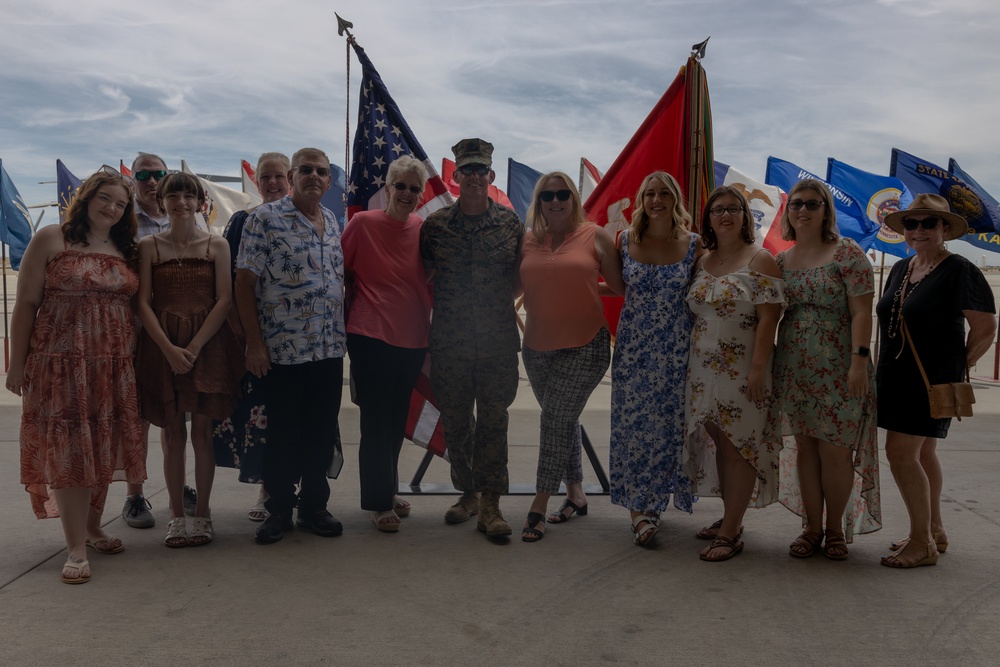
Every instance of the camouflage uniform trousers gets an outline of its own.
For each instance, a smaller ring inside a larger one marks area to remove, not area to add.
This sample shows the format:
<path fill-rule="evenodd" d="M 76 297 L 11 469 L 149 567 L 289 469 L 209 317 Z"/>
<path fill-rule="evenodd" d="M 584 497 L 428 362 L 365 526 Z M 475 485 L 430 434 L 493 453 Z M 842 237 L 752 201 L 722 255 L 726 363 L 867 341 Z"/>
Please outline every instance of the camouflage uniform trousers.
<path fill-rule="evenodd" d="M 440 407 L 443 431 L 450 458 L 452 482 L 456 489 L 463 492 L 475 491 L 496 494 L 505 494 L 508 489 L 508 410 L 516 395 L 518 384 L 518 360 L 516 352 L 483 358 L 461 358 L 448 354 L 447 349 L 431 353 L 431 385 Z"/>

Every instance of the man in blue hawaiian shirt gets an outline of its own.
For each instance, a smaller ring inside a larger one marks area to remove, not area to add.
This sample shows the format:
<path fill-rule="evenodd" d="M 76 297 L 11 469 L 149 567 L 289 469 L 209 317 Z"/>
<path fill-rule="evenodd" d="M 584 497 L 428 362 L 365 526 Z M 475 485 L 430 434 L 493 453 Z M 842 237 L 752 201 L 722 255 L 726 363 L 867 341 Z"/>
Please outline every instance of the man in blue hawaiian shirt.
<path fill-rule="evenodd" d="M 297 524 L 322 536 L 340 536 L 343 525 L 327 509 L 330 491 L 326 475 L 334 451 L 343 383 L 343 359 L 345 352 L 345 326 L 343 309 L 344 261 L 336 215 L 319 203 L 332 183 L 329 159 L 323 151 L 305 147 L 293 155 L 289 177 L 293 194 L 255 209 L 246 222 L 237 262 L 236 289 L 237 305 L 247 341 L 246 361 L 248 370 L 258 377 L 266 377 L 268 432 L 262 471 L 263 486 L 270 496 L 265 505 L 270 515 L 256 532 L 257 543 L 276 543 L 292 526 L 292 510 L 298 504 Z M 301 485 L 296 499 L 295 484 Z"/>

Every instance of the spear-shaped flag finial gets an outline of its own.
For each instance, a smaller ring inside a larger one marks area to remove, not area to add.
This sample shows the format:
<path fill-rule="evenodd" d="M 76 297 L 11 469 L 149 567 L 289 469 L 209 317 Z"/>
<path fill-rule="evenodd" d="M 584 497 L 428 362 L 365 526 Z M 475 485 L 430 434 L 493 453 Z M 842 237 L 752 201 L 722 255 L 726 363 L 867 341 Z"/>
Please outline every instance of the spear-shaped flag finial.
<path fill-rule="evenodd" d="M 338 36 L 342 36 L 347 33 L 348 37 L 352 37 L 351 32 L 350 34 L 349 29 L 354 28 L 353 23 L 344 19 L 335 13 L 337 19 L 338 31 Z"/>
<path fill-rule="evenodd" d="M 700 61 L 705 55 L 706 49 L 707 44 L 710 38 L 710 37 L 699 43 L 692 46 L 692 50 L 691 57 L 695 58 L 695 59 Z"/>

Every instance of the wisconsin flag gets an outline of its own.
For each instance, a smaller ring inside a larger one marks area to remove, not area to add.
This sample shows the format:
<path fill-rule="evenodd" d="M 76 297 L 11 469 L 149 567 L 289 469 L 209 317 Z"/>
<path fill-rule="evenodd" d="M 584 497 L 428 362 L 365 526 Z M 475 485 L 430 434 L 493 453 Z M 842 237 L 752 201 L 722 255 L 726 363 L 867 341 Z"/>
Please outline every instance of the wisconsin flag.
<path fill-rule="evenodd" d="M 830 189 L 835 205 L 838 230 L 842 236 L 854 239 L 864 251 L 868 251 L 878 233 L 878 226 L 870 220 L 862 209 L 858 200 L 842 190 L 832 185 L 820 177 L 789 162 L 773 157 L 768 157 L 765 183 L 779 187 L 789 193 L 795 184 L 804 179 L 813 179 L 822 182 Z"/>

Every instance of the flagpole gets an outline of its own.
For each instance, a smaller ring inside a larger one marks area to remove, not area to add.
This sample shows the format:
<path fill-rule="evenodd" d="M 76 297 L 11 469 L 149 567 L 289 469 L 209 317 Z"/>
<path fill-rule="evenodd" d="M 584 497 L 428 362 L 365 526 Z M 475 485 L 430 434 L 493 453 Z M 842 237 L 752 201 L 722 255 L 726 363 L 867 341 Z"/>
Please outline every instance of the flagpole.
<path fill-rule="evenodd" d="M 699 60 L 704 57 L 708 38 L 702 42 L 693 46 L 687 64 L 688 90 L 689 99 L 688 110 L 691 122 L 691 134 L 689 140 L 690 151 L 688 168 L 689 198 L 688 207 L 691 212 L 694 230 L 701 232 L 701 203 L 703 186 L 702 179 L 703 160 L 706 144 L 703 101 L 701 93 L 703 73 Z"/>
<path fill-rule="evenodd" d="M 881 255 L 879 282 L 879 286 L 877 294 L 881 295 L 883 291 L 885 262 L 886 253 L 883 251 Z M 878 354 L 880 338 L 880 328 L 876 326 L 875 329 L 875 337 L 874 350 L 872 355 L 873 363 L 878 364 Z"/>
<path fill-rule="evenodd" d="M 335 13 L 338 25 L 338 35 L 343 36 L 346 32 L 347 38 L 345 43 L 346 57 L 346 96 L 345 119 L 345 159 L 343 167 L 347 174 L 350 169 L 350 143 L 351 143 L 350 132 L 350 55 L 351 45 L 355 39 L 348 29 L 353 27 L 353 23 L 345 20 Z M 345 187 L 342 194 L 343 203 L 346 219 L 347 211 L 347 197 L 348 189 Z"/>
<path fill-rule="evenodd" d="M 3 308 L 4 320 L 4 372 L 6 373 L 9 369 L 9 337 L 8 288 L 8 280 L 7 261 L 6 244 L 0 244 L 0 265 L 3 271 L 3 284 L 2 288 L 4 304 Z"/>

